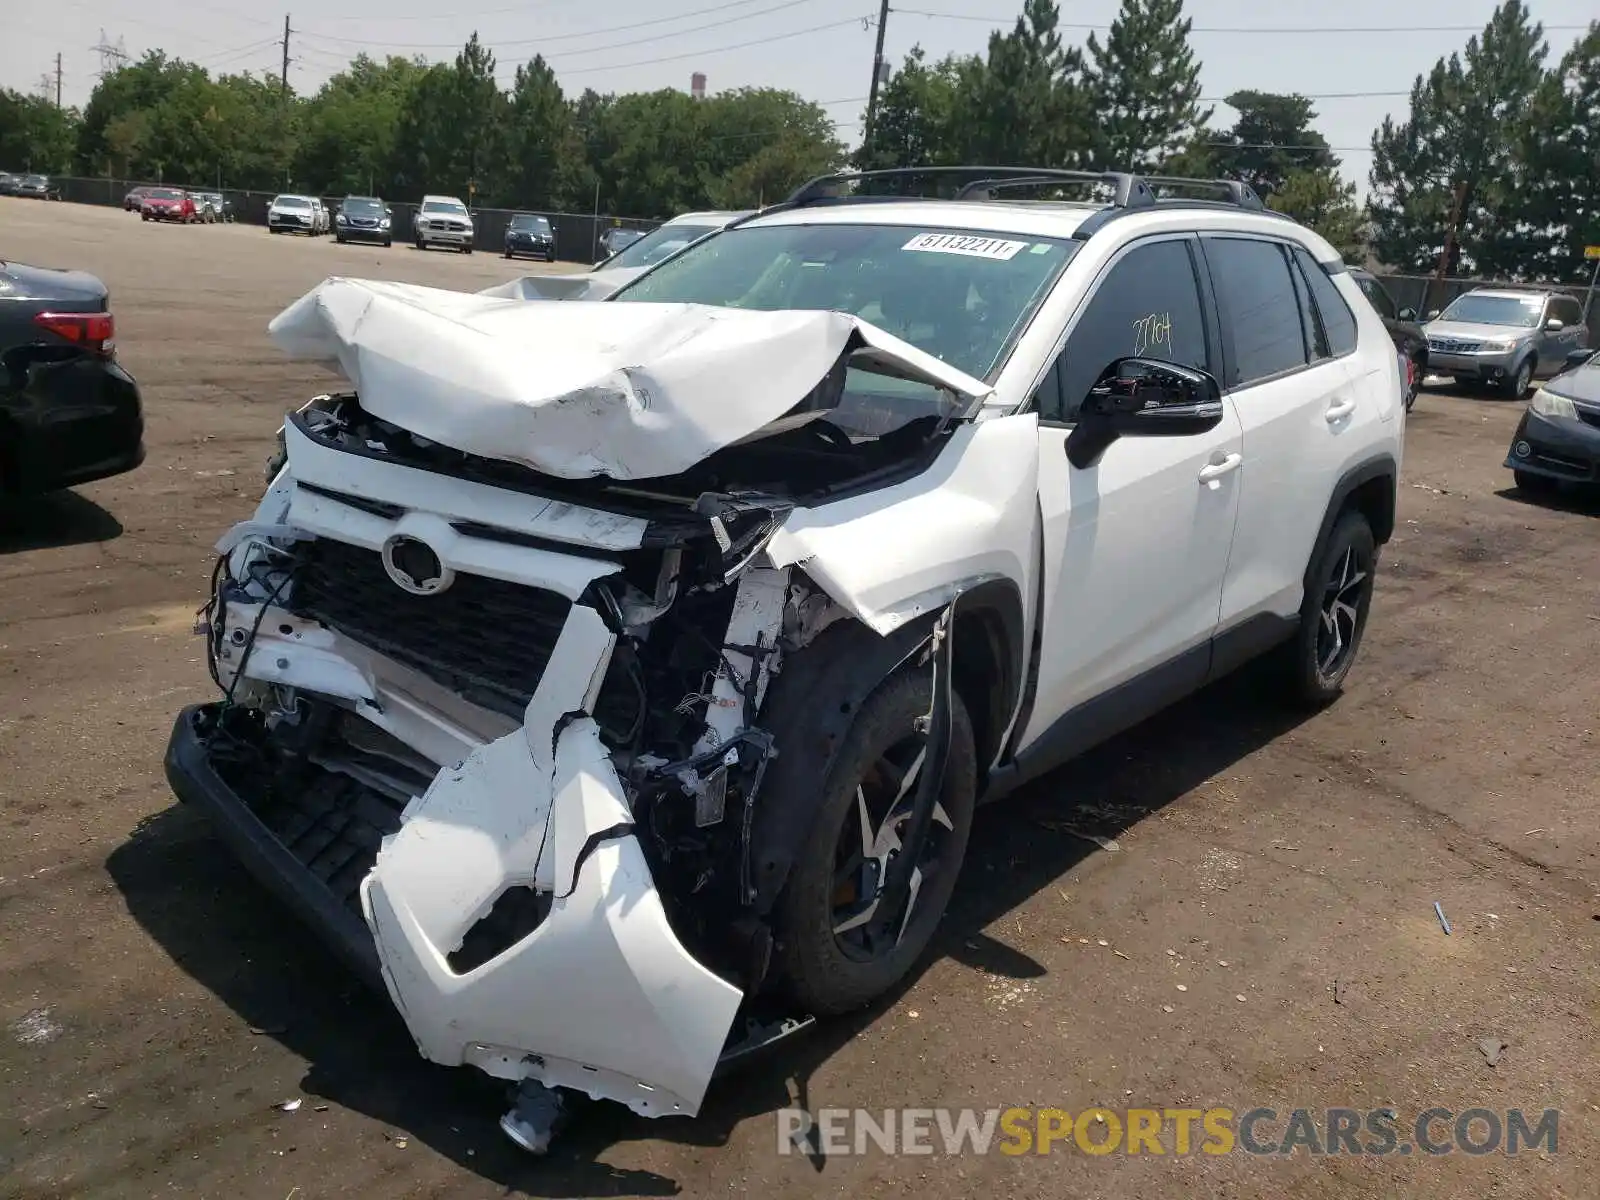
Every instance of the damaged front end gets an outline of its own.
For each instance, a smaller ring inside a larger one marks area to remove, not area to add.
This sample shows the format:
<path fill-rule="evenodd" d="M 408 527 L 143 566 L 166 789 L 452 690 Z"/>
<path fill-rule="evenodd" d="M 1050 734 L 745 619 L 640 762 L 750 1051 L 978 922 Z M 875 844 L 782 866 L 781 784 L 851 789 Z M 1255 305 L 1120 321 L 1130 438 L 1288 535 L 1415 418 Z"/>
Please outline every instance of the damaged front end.
<path fill-rule="evenodd" d="M 816 373 L 752 430 L 718 430 L 710 414 L 687 434 L 660 434 L 662 453 L 685 460 L 671 475 L 650 475 L 650 415 L 680 405 L 686 381 L 634 366 L 617 394 L 589 385 L 551 399 L 544 418 L 551 435 L 488 455 L 486 437 L 534 432 L 542 402 L 490 403 L 481 375 L 460 437 L 450 435 L 450 413 L 396 387 L 395 360 L 370 357 L 387 332 L 364 308 L 351 326 L 292 329 L 287 339 L 332 337 L 347 375 L 379 392 L 319 397 L 291 416 L 283 432 L 283 461 L 255 515 L 221 540 L 213 594 L 200 627 L 221 699 L 181 713 L 168 748 L 167 773 L 179 798 L 208 810 L 233 850 L 359 973 L 389 994 L 426 1059 L 621 1102 L 642 1115 L 695 1114 L 716 1068 L 795 1023 L 759 1006 L 772 952 L 770 880 L 757 880 L 763 784 L 785 732 L 763 724 L 767 685 L 827 625 L 855 616 L 804 573 L 826 528 L 800 528 L 783 558 L 767 552 L 798 506 L 858 495 L 916 477 L 951 439 L 948 413 L 859 440 L 820 431 L 808 415 L 828 411 L 848 363 L 897 359 L 856 329 L 804 330 Z M 571 405 L 610 401 L 632 408 L 630 430 L 602 413 L 594 439 L 562 461 L 584 464 L 564 479 L 548 471 L 557 443 L 582 438 Z M 903 379 L 927 372 L 921 360 L 898 360 Z M 388 409 L 426 415 L 406 425 L 377 414 Z M 933 628 L 908 645 L 928 662 Z"/>

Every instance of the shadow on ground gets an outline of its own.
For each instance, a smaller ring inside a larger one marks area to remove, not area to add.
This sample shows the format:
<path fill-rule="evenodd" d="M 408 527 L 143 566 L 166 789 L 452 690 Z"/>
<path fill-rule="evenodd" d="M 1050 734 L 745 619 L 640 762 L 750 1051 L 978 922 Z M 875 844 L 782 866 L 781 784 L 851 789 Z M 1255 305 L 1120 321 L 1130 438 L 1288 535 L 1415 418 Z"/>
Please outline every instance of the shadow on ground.
<path fill-rule="evenodd" d="M 1600 516 L 1600 487 L 1581 488 L 1574 486 L 1568 486 L 1545 492 L 1528 492 L 1514 486 L 1498 490 L 1495 495 L 1508 500 L 1533 507 L 1579 515 Z"/>
<path fill-rule="evenodd" d="M 0 555 L 113 540 L 122 534 L 123 527 L 116 517 L 93 501 L 73 491 L 63 491 L 35 497 L 0 498 Z"/>
<path fill-rule="evenodd" d="M 617 1170 L 596 1161 L 612 1145 L 637 1139 L 661 1139 L 697 1147 L 722 1147 L 740 1122 L 794 1104 L 809 1108 L 808 1082 L 816 1069 L 896 1001 L 897 992 L 865 1012 L 825 1022 L 732 1077 L 714 1084 L 697 1119 L 646 1120 L 610 1104 L 583 1104 L 547 1159 L 534 1159 L 507 1142 L 493 1125 L 505 1108 L 505 1088 L 476 1073 L 424 1063 L 388 1000 L 365 992 L 216 847 L 203 820 L 176 807 L 149 819 L 107 862 L 132 915 L 180 966 L 261 1034 L 273 1036 L 310 1064 L 301 1088 L 305 1095 L 350 1108 L 422 1141 L 468 1170 L 518 1193 L 546 1197 L 676 1195 L 681 1184 L 654 1172 Z M 1226 680 L 979 815 L 961 880 L 934 952 L 992 974 L 1024 979 L 1046 973 L 1039 963 L 983 932 L 1097 849 L 1085 834 L 1113 837 L 1294 727 L 1300 718 L 1263 702 L 1254 676 Z"/>

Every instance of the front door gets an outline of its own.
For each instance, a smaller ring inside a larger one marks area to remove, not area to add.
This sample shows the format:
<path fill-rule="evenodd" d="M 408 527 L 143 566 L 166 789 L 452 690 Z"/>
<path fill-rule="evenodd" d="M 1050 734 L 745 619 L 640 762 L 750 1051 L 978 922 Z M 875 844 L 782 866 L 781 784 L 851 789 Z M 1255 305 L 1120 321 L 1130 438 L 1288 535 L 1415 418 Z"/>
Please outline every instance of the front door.
<path fill-rule="evenodd" d="M 1034 704 L 1018 748 L 1024 751 L 1063 714 L 1138 678 L 1152 680 L 1152 693 L 1199 684 L 1209 665 L 1209 643 L 1217 625 L 1221 590 L 1237 513 L 1241 434 L 1237 416 L 1226 400 L 1224 422 L 1208 433 L 1185 437 L 1128 437 L 1111 444 L 1097 463 L 1082 470 L 1069 465 L 1064 447 L 1082 401 L 1105 367 L 1122 356 L 1141 355 L 1215 371 L 1214 322 L 1203 303 L 1194 266 L 1193 239 L 1180 236 L 1137 241 L 1107 265 L 1035 397 L 1040 416 L 1039 481 L 1044 559 L 1040 656 Z"/>

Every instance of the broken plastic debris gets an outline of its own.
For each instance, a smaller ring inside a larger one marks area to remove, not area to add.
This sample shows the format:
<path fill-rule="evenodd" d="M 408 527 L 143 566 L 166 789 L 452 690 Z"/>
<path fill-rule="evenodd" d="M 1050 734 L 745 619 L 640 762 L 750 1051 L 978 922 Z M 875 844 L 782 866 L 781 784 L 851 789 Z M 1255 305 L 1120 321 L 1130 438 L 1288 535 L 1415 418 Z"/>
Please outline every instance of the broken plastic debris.
<path fill-rule="evenodd" d="M 1246 1001 L 1246 996 L 1243 994 L 1236 994 L 1235 1000 L 1242 1003 Z"/>
<path fill-rule="evenodd" d="M 1162 1005 L 1164 1012 L 1169 1014 L 1174 1012 L 1174 1006 L 1170 1004 Z"/>
<path fill-rule="evenodd" d="M 1434 901 L 1434 908 L 1440 924 L 1444 932 L 1448 935 L 1452 934 L 1452 929 L 1442 909 L 1440 902 Z"/>
<path fill-rule="evenodd" d="M 302 1101 L 300 1097 L 280 1102 L 274 1106 L 279 1111 L 290 1113 L 297 1111 L 302 1106 Z"/>
<path fill-rule="evenodd" d="M 1496 1067 L 1504 1051 L 1508 1048 L 1507 1043 L 1497 1037 L 1490 1037 L 1479 1040 L 1478 1046 L 1490 1067 Z"/>
<path fill-rule="evenodd" d="M 1177 984 L 1176 989 L 1181 992 L 1185 992 L 1188 990 L 1187 985 L 1181 984 Z"/>

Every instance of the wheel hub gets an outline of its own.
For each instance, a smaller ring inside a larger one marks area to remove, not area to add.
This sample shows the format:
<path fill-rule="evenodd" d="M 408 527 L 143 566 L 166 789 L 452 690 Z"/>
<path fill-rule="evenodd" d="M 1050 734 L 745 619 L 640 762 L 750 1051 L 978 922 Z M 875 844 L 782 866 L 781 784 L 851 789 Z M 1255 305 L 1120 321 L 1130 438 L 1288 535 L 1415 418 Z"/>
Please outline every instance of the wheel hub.
<path fill-rule="evenodd" d="M 1317 640 L 1317 671 L 1324 681 L 1335 677 L 1346 661 L 1354 643 L 1362 590 L 1367 584 L 1370 575 L 1362 566 L 1354 547 L 1347 547 L 1325 587 Z"/>

